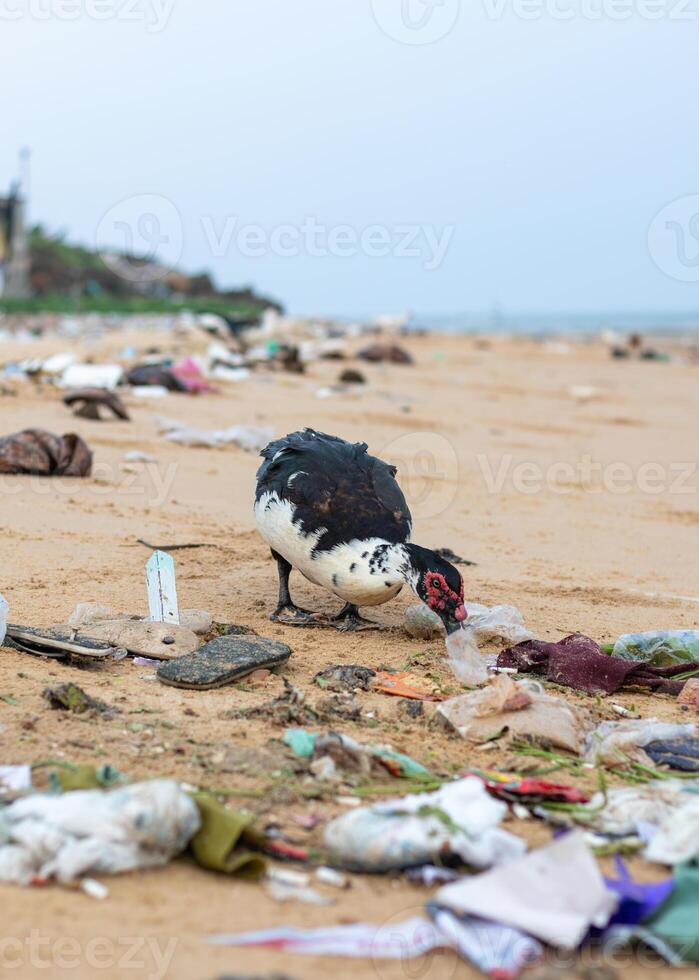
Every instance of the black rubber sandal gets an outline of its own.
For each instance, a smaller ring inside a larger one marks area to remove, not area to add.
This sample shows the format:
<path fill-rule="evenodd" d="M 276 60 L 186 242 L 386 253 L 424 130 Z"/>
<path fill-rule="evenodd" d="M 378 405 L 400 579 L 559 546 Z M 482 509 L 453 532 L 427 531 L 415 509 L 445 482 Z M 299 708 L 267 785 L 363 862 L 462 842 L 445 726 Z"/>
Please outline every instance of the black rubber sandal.
<path fill-rule="evenodd" d="M 242 678 L 259 669 L 273 669 L 287 662 L 292 652 L 290 647 L 278 641 L 256 636 L 239 636 L 232 635 L 215 638 L 193 653 L 164 663 L 156 672 L 159 680 L 166 685 L 196 690 L 206 690 L 224 686 Z"/>

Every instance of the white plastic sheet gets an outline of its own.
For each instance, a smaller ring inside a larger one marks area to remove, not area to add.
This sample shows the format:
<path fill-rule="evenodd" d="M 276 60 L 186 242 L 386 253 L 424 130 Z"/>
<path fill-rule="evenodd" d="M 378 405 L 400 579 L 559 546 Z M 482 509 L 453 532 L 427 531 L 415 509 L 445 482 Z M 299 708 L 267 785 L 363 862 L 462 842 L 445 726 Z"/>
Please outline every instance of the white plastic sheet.
<path fill-rule="evenodd" d="M 618 905 L 618 897 L 606 887 L 594 857 L 588 847 L 581 832 L 575 831 L 525 856 L 484 873 L 444 886 L 436 895 L 435 901 L 460 914 L 478 915 L 521 930 L 554 946 L 569 949 L 577 948 L 591 925 L 604 928 Z"/>

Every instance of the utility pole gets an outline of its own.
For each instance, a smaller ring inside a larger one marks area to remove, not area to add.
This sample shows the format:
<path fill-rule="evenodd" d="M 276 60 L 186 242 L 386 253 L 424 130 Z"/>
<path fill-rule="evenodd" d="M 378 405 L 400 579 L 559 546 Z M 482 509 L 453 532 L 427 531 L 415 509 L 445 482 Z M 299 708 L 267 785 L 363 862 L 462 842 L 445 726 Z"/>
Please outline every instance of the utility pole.
<path fill-rule="evenodd" d="M 27 225 L 27 208 L 30 173 L 30 150 L 24 147 L 19 153 L 19 180 L 14 183 L 8 198 L 0 201 L 0 215 L 4 219 L 5 231 L 4 282 L 3 295 L 7 298 L 25 298 L 31 296 L 30 273 L 30 256 Z"/>

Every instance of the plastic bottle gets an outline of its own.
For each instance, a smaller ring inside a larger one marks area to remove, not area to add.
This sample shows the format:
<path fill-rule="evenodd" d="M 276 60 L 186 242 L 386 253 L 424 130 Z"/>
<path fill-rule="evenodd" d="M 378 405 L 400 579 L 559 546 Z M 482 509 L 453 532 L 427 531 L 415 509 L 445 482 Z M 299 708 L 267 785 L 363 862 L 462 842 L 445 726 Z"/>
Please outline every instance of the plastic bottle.
<path fill-rule="evenodd" d="M 612 648 L 612 655 L 621 659 L 647 663 L 657 667 L 670 666 L 687 662 L 699 661 L 699 630 L 658 630 L 641 633 L 621 635 Z"/>
<path fill-rule="evenodd" d="M 5 638 L 6 632 L 8 608 L 8 604 L 4 597 L 0 593 L 0 647 L 3 643 Z"/>

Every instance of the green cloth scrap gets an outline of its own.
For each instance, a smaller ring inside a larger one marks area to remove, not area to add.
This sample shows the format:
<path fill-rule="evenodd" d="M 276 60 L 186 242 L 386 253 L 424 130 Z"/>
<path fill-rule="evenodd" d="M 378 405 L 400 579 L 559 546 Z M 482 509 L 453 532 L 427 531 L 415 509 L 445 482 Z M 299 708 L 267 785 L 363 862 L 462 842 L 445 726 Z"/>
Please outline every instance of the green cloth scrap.
<path fill-rule="evenodd" d="M 675 867 L 674 872 L 675 885 L 672 892 L 666 901 L 644 925 L 652 934 L 660 938 L 678 954 L 684 962 L 699 963 L 699 863 L 689 862 Z"/>
<path fill-rule="evenodd" d="M 240 843 L 253 847 L 259 847 L 263 839 L 253 829 L 255 816 L 226 808 L 213 797 L 205 793 L 196 793 L 191 795 L 198 808 L 201 819 L 201 827 L 191 840 L 189 847 L 196 862 L 204 868 L 244 878 L 258 879 L 266 872 L 266 862 L 260 854 L 237 848 Z"/>

